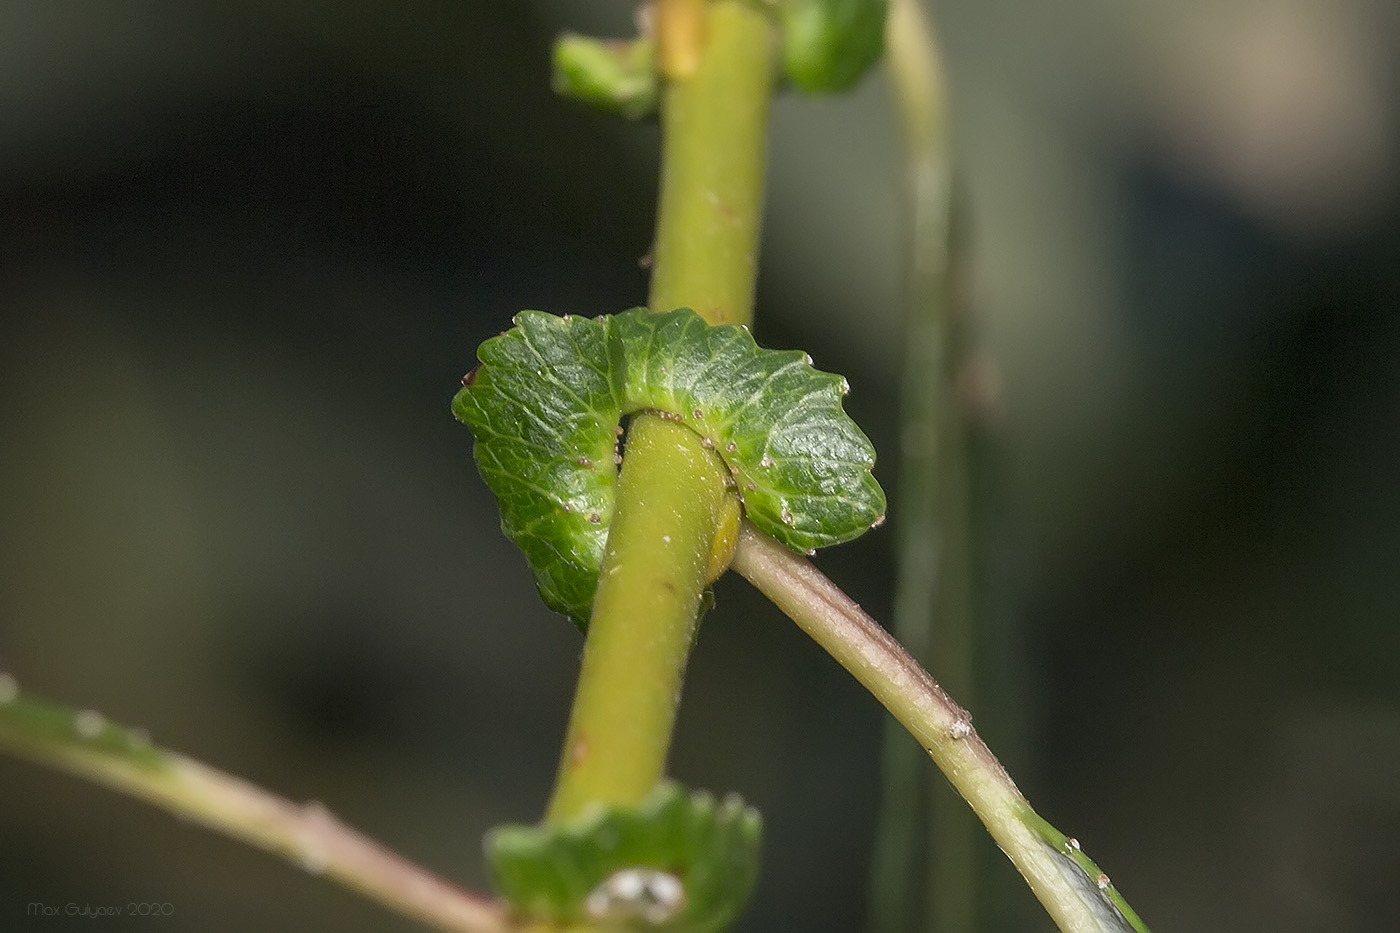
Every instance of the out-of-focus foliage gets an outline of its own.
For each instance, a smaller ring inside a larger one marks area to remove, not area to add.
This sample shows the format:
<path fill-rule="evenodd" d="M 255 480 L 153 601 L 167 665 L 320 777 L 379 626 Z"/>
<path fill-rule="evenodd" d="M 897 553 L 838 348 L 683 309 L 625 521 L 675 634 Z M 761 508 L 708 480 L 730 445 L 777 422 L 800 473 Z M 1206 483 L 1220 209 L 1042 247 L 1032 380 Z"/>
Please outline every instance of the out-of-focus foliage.
<path fill-rule="evenodd" d="M 827 93 L 848 91 L 879 62 L 882 53 L 887 9 L 886 0 L 780 0 L 775 5 L 781 26 L 782 58 L 787 79 L 797 88 L 808 93 Z"/>

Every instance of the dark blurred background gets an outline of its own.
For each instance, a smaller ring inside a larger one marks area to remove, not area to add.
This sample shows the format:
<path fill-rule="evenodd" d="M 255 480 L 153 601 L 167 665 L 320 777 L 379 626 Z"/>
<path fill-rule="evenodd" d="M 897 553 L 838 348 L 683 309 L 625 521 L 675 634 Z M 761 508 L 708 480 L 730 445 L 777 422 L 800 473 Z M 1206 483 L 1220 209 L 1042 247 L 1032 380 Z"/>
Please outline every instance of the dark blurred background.
<path fill-rule="evenodd" d="M 477 346 L 523 307 L 596 315 L 642 302 L 655 187 L 656 129 L 619 125 L 549 95 L 547 47 L 560 29 L 628 33 L 626 1 L 10 0 L 0 7 L 0 660 L 25 688 L 147 728 L 158 741 L 335 812 L 455 879 L 483 888 L 479 838 L 494 822 L 534 820 L 548 795 L 581 643 L 571 626 L 539 605 L 523 561 L 506 541 L 448 403 Z M 1369 0 L 1181 0 L 1172 4 L 945 0 L 934 5 L 947 48 L 963 201 L 969 218 L 969 305 L 996 391 L 975 443 L 982 732 L 1047 819 L 1079 838 L 1157 931 L 1376 931 L 1400 926 L 1400 329 L 1400 9 Z M 689 784 L 742 792 L 767 815 L 765 876 L 742 930 L 856 931 L 860 921 L 876 798 L 880 708 L 793 627 L 734 580 L 724 580 L 694 656 L 672 767 Z M 0 757 L 0 929 L 409 930 L 412 925 L 272 859 L 75 780 Z M 881 480 L 893 483 L 900 350 L 898 156 L 885 82 L 876 75 L 850 98 L 777 105 L 757 333 L 769 346 L 801 346 L 856 387 L 849 406 L 882 450 Z M 880 618 L 890 617 L 889 531 L 822 555 L 818 562 Z M 987 841 L 986 932 L 1050 928 Z M 29 903 L 173 903 L 167 920 L 34 921 L 23 915 Z"/>

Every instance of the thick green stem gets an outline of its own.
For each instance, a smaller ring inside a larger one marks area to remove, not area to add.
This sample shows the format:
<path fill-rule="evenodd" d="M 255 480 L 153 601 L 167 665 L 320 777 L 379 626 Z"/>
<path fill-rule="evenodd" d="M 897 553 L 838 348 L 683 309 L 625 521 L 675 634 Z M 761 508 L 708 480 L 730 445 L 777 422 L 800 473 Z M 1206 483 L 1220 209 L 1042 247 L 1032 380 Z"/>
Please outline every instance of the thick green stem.
<path fill-rule="evenodd" d="M 547 822 L 567 821 L 599 803 L 638 804 L 663 776 L 673 723 L 716 532 L 725 507 L 727 471 L 695 432 L 652 415 L 633 419 L 569 729 Z M 658 311 L 689 305 L 711 322 L 750 322 L 762 198 L 768 105 L 772 95 L 773 39 L 769 18 L 743 0 L 716 0 L 708 5 L 704 49 L 693 73 L 667 82 L 662 105 L 662 178 L 650 306 Z"/>
<path fill-rule="evenodd" d="M 558 822 L 583 814 L 593 804 L 636 804 L 647 796 L 663 776 L 687 655 L 691 644 L 718 523 L 728 497 L 726 468 L 713 452 L 701 446 L 691 429 L 651 415 L 635 417 L 628 438 L 627 454 L 618 485 L 618 496 L 588 635 L 563 758 L 547 821 Z"/>
<path fill-rule="evenodd" d="M 809 562 L 744 523 L 732 567 L 751 582 L 842 665 L 915 737 L 987 828 L 1063 933 L 1145 933 L 1146 929 L 1110 883 L 1070 840 L 1052 829 L 1035 812 L 970 723 L 972 719 L 887 632 Z"/>
<path fill-rule="evenodd" d="M 687 79 L 669 82 L 662 96 L 662 174 L 649 306 L 658 312 L 689 305 L 711 323 L 751 323 L 764 186 L 769 108 L 773 90 L 774 38 L 770 19 L 747 0 L 712 0 L 700 67 Z"/>
<path fill-rule="evenodd" d="M 505 933 L 509 926 L 499 906 L 462 891 L 343 824 L 319 803 L 296 804 L 186 757 L 154 746 L 142 733 L 112 724 L 95 711 L 78 711 L 19 694 L 17 685 L 8 675 L 0 674 L 0 748 L 146 801 L 180 817 L 287 858 L 311 872 L 339 882 L 388 907 L 438 929 L 472 933 Z"/>

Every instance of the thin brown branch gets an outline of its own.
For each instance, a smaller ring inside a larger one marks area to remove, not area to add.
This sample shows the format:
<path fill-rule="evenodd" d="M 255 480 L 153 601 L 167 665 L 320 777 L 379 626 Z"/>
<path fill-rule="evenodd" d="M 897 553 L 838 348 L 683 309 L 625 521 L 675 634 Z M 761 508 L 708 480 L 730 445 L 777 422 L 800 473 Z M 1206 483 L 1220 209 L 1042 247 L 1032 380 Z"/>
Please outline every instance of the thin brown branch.
<path fill-rule="evenodd" d="M 340 821 L 318 802 L 299 804 L 182 755 L 152 746 L 142 733 L 113 724 L 96 712 L 75 710 L 20 694 L 13 678 L 0 673 L 0 748 L 138 798 L 193 822 L 287 858 L 309 872 L 326 877 L 359 892 L 390 909 L 415 918 L 435 928 L 456 933 L 509 933 L 503 910 L 491 901 L 460 889 Z"/>
<path fill-rule="evenodd" d="M 1053 832 L 1035 812 L 971 724 L 971 718 L 881 626 L 809 562 L 745 523 L 731 567 L 751 582 L 841 664 L 922 744 L 953 786 L 976 813 L 1063 933 L 1116 933 L 1144 928 L 1133 914 L 1130 922 L 1119 905 L 1120 898 L 1105 875 L 1097 885 L 1077 862 L 1078 848 L 1055 844 L 1063 835 Z"/>

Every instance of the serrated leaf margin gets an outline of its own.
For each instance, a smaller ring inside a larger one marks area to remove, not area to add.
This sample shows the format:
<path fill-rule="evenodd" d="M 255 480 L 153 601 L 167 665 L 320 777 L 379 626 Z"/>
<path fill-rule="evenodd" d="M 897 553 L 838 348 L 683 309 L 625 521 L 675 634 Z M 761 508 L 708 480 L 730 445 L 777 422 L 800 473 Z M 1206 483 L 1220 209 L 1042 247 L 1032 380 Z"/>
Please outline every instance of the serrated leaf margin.
<path fill-rule="evenodd" d="M 748 517 L 759 529 L 795 551 L 804 551 L 852 540 L 883 520 L 886 499 L 873 474 L 875 448 L 841 407 L 849 386 L 843 377 L 814 369 L 805 352 L 760 349 L 746 329 L 732 325 L 710 325 L 689 308 L 655 313 L 641 307 L 613 316 L 586 318 L 523 311 L 514 318 L 515 328 L 484 342 L 477 352 L 481 365 L 469 375 L 453 403 L 454 414 L 474 431 L 477 466 L 501 505 L 503 531 L 524 550 L 546 604 L 586 626 L 614 503 L 617 428 L 622 415 L 651 409 L 694 429 L 727 465 Z"/>

